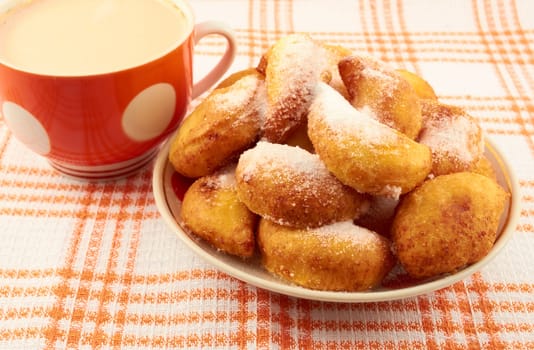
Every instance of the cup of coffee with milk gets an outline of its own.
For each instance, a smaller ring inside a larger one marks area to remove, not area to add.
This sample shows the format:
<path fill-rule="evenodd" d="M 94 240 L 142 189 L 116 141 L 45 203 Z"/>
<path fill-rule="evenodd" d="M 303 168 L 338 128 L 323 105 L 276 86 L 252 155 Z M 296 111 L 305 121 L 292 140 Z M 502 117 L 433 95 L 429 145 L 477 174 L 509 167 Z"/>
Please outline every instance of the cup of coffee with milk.
<path fill-rule="evenodd" d="M 87 179 L 104 179 L 124 176 L 132 173 L 146 165 L 157 151 L 160 144 L 175 130 L 186 113 L 188 105 L 192 99 L 208 89 L 226 72 L 233 60 L 236 49 L 235 38 L 230 29 L 222 23 L 213 21 L 196 23 L 190 5 L 183 0 L 8 0 L 0 2 L 0 114 L 15 137 L 33 151 L 47 158 L 52 166 L 64 174 Z M 193 79 L 194 44 L 208 34 L 222 35 L 227 41 L 225 52 L 205 77 Z"/>

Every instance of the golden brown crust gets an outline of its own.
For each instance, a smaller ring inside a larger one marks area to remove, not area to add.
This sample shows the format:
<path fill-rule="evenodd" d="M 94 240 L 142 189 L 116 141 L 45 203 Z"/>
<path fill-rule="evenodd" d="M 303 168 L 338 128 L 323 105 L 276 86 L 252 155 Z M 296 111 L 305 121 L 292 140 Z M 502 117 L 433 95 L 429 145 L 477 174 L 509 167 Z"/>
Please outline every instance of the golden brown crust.
<path fill-rule="evenodd" d="M 214 90 L 185 120 L 172 140 L 169 155 L 169 159 L 176 171 L 185 176 L 194 178 L 211 174 L 216 170 L 229 163 L 244 150 L 254 144 L 260 136 L 264 107 L 265 91 L 263 77 L 257 72 L 251 71 L 230 85 Z"/>
<path fill-rule="evenodd" d="M 237 187 L 240 200 L 252 211 L 267 219 L 292 227 L 316 227 L 336 221 L 353 219 L 360 215 L 367 207 L 367 199 L 349 187 L 342 184 L 329 172 L 317 156 L 299 148 L 278 144 L 273 144 L 261 141 L 253 148 L 248 150 L 242 154 L 237 165 L 236 174 Z"/>
<path fill-rule="evenodd" d="M 255 246 L 255 234 L 257 218 L 243 203 L 238 200 L 233 168 L 229 168 L 215 174 L 197 179 L 186 192 L 182 203 L 180 215 L 182 224 L 194 234 L 208 242 L 217 249 L 236 256 L 247 258 L 254 254 Z"/>
<path fill-rule="evenodd" d="M 262 263 L 267 270 L 285 280 L 311 289 L 341 291 L 362 291 L 379 285 L 386 274 L 391 270 L 395 263 L 395 259 L 390 250 L 390 242 L 385 238 L 369 230 L 356 226 L 350 222 L 342 222 L 310 230 L 288 228 L 262 219 L 259 226 L 258 235 L 258 244 L 262 254 Z"/>
<path fill-rule="evenodd" d="M 403 134 L 357 111 L 333 89 L 325 84 L 319 84 L 317 90 L 317 94 L 308 116 L 308 134 L 313 144 L 315 150 L 331 172 L 343 183 L 354 188 L 360 192 L 375 195 L 386 195 L 392 197 L 396 197 L 411 190 L 425 179 L 429 172 L 432 164 L 431 153 L 428 147 L 415 142 Z"/>
<path fill-rule="evenodd" d="M 454 106 L 444 104 L 434 100 L 421 100 L 423 120 L 423 127 L 419 136 L 419 142 L 428 146 L 432 151 L 433 164 L 431 173 L 436 176 L 469 170 L 475 166 L 482 156 L 484 151 L 484 140 L 482 130 L 474 118 L 461 108 Z"/>
<path fill-rule="evenodd" d="M 304 123 L 309 105 L 312 99 L 313 88 L 320 78 L 322 65 L 318 60 L 318 48 L 314 41 L 306 34 L 293 34 L 284 37 L 277 41 L 269 50 L 267 56 L 267 65 L 265 71 L 267 91 L 267 112 L 263 132 L 263 137 L 266 141 L 279 143 L 284 141 L 294 130 Z"/>
<path fill-rule="evenodd" d="M 338 63 L 339 71 L 350 97 L 351 104 L 357 109 L 364 110 L 377 120 L 403 133 L 412 139 L 416 139 L 421 127 L 421 108 L 419 104 L 419 98 L 411 85 L 394 70 L 389 68 L 383 63 L 367 57 L 357 56 L 351 56 L 343 59 Z"/>
<path fill-rule="evenodd" d="M 468 172 L 462 172 L 437 177 L 424 183 L 401 200 L 392 227 L 392 237 L 397 257 L 407 272 L 412 276 L 418 278 L 432 277 L 444 273 L 448 273 L 478 261 L 489 253 L 495 241 L 499 223 L 508 195 L 496 182 L 484 176 Z"/>

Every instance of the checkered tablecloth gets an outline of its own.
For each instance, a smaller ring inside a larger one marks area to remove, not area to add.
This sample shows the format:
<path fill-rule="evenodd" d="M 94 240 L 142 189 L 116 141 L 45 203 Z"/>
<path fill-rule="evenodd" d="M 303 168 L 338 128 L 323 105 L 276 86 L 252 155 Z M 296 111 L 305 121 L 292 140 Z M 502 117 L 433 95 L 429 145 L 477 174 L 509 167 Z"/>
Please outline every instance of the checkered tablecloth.
<path fill-rule="evenodd" d="M 213 19 L 225 21 L 235 29 L 239 46 L 232 72 L 257 64 L 261 55 L 279 37 L 294 32 L 307 32 L 317 39 L 347 47 L 356 52 L 371 54 L 396 66 L 416 72 L 430 82 L 443 102 L 464 107 L 479 120 L 484 130 L 508 158 L 520 182 L 521 214 L 512 240 L 495 260 L 472 276 L 445 289 L 409 299 L 388 302 L 347 304 L 312 301 L 275 294 L 249 285 L 220 272 L 190 251 L 163 222 L 156 208 L 151 186 L 152 166 L 127 179 L 103 183 L 85 183 L 66 178 L 53 171 L 45 160 L 31 153 L 11 135 L 0 116 L 0 349 L 102 348 L 149 349 L 161 348 L 254 349 L 288 348 L 311 349 L 534 349 L 534 2 L 529 0 L 493 1 L 353 0 L 333 1 L 311 0 L 192 0 L 198 21 Z M 224 42 L 210 36 L 197 45 L 195 75 L 200 76 L 216 61 L 224 49 Z"/>

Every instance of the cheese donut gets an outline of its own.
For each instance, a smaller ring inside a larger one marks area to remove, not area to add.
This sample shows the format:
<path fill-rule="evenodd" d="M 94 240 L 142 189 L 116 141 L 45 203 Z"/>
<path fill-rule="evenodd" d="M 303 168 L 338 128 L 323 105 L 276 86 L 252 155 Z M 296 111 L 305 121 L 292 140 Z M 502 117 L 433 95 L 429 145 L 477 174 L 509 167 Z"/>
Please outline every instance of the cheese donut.
<path fill-rule="evenodd" d="M 412 140 L 405 135 L 379 122 L 351 106 L 339 93 L 324 83 L 319 83 L 316 89 L 316 95 L 308 116 L 308 134 L 316 152 L 329 170 L 342 182 L 360 192 L 375 195 L 385 195 L 391 197 L 397 197 L 401 194 L 408 192 L 423 181 L 429 173 L 432 165 L 431 153 L 429 148 Z"/>
<path fill-rule="evenodd" d="M 392 226 L 392 238 L 394 245 L 394 251 L 405 270 L 412 276 L 416 278 L 432 277 L 444 273 L 451 273 L 467 265 L 475 263 L 488 254 L 494 244 L 501 216 L 509 195 L 494 181 L 486 176 L 469 172 L 462 172 L 439 176 L 427 181 L 403 198 L 398 206 Z"/>
<path fill-rule="evenodd" d="M 436 176 L 457 172 L 468 171 L 476 166 L 483 154 L 484 150 L 484 140 L 481 128 L 473 117 L 469 116 L 464 110 L 458 107 L 443 104 L 433 100 L 422 100 L 423 127 L 419 136 L 419 142 L 426 145 L 431 149 L 433 162 L 432 167 L 432 174 Z"/>
<path fill-rule="evenodd" d="M 262 257 L 262 263 L 266 270 L 287 281 L 304 287 L 319 290 L 344 291 L 361 291 L 376 287 L 393 267 L 396 261 L 390 249 L 390 244 L 389 240 L 372 231 L 356 226 L 351 221 L 340 222 L 312 229 L 296 229 L 278 225 L 267 220 L 261 218 L 258 231 L 258 244 Z"/>
<path fill-rule="evenodd" d="M 332 175 L 317 156 L 297 147 L 260 141 L 255 147 L 244 152 L 239 159 L 236 171 L 237 190 L 240 199 L 253 212 L 265 218 L 280 224 L 295 227 L 316 227 L 336 221 L 355 219 L 365 210 L 368 204 L 366 196 L 361 195 L 351 188 L 344 185 Z"/>

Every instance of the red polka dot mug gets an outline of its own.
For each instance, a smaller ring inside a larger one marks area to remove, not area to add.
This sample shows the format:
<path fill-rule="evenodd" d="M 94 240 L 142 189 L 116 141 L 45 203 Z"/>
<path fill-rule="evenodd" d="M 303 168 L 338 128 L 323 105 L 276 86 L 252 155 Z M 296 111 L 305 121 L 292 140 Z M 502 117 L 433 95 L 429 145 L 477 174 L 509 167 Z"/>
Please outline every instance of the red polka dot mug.
<path fill-rule="evenodd" d="M 193 11 L 185 0 L 17 0 L 0 3 L 0 114 L 15 137 L 33 151 L 47 158 L 53 167 L 65 174 L 86 179 L 103 179 L 125 176 L 138 170 L 150 162 L 162 141 L 174 131 L 184 116 L 191 100 L 211 87 L 227 70 L 233 61 L 237 49 L 233 32 L 222 23 L 212 21 L 195 24 Z M 222 35 L 227 41 L 226 50 L 214 67 L 205 77 L 193 84 L 193 51 L 195 43 L 208 34 Z"/>

